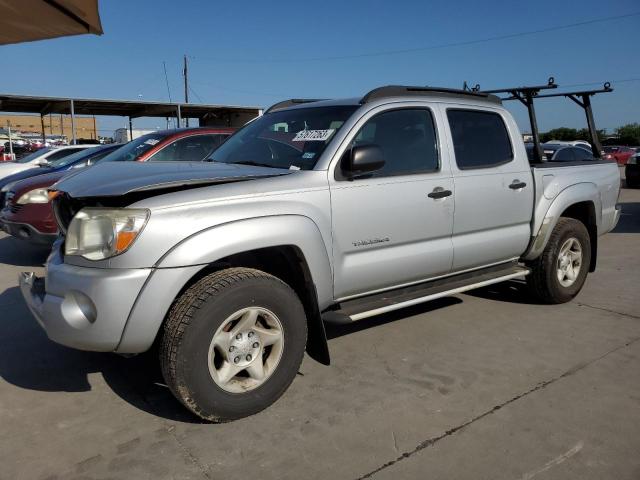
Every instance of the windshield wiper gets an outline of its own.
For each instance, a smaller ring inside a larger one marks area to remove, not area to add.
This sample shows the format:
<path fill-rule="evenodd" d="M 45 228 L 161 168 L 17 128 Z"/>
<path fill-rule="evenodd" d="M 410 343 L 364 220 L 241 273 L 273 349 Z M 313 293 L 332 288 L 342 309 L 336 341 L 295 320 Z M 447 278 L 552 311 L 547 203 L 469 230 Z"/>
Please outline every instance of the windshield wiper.
<path fill-rule="evenodd" d="M 272 165 L 268 164 L 251 161 L 240 161 L 236 162 L 232 162 L 232 164 L 243 165 L 255 166 L 271 168 L 277 168 Z"/>

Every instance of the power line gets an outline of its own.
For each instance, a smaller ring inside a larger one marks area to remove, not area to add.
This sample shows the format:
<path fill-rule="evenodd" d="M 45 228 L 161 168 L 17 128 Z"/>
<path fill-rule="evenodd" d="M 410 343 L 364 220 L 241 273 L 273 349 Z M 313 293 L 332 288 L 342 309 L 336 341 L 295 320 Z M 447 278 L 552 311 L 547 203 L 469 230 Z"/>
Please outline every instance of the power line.
<path fill-rule="evenodd" d="M 249 59 L 233 59 L 217 57 L 209 57 L 191 56 L 189 57 L 196 60 L 211 61 L 229 63 L 301 63 L 353 59 L 386 56 L 414 53 L 447 48 L 471 45 L 503 40 L 579 27 L 633 17 L 640 16 L 640 12 L 633 12 L 627 14 L 593 19 L 584 21 L 532 30 L 465 41 L 455 42 L 412 48 L 364 53 L 349 55 L 318 57 L 302 58 L 261 59 L 257 58 Z"/>
<path fill-rule="evenodd" d="M 170 89 L 167 72 L 166 66 L 166 62 L 165 61 L 161 62 L 163 63 L 164 75 L 167 89 L 169 102 L 172 103 L 172 101 Z"/>
<path fill-rule="evenodd" d="M 193 89 L 191 85 L 189 85 L 188 88 L 200 102 L 200 103 L 205 103 L 202 99 L 200 95 Z"/>

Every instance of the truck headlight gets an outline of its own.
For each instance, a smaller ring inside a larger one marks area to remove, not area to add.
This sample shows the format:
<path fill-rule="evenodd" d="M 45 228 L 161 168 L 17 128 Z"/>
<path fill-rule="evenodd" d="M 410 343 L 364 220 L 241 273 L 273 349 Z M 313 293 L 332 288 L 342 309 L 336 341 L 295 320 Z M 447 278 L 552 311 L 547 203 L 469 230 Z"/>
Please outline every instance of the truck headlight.
<path fill-rule="evenodd" d="M 65 243 L 65 254 L 81 256 L 90 260 L 101 260 L 118 255 L 126 251 L 133 243 L 144 227 L 151 213 L 146 209 L 120 208 L 84 208 L 74 216 L 68 228 Z"/>
<path fill-rule="evenodd" d="M 16 203 L 21 205 L 28 204 L 43 204 L 48 203 L 49 199 L 48 197 L 48 193 L 46 188 L 39 188 L 27 192 L 20 196 L 16 202 Z"/>

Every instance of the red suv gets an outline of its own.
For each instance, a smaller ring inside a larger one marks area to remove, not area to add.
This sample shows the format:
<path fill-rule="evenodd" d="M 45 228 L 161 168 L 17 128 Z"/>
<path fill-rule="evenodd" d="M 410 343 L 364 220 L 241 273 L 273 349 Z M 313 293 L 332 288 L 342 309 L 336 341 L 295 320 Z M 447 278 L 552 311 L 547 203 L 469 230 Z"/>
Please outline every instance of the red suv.
<path fill-rule="evenodd" d="M 628 159 L 636 153 L 636 150 L 632 148 L 623 146 L 604 146 L 603 149 L 603 158 L 609 160 L 614 160 L 620 165 L 626 165 Z"/>
<path fill-rule="evenodd" d="M 48 188 L 70 172 L 64 171 L 27 178 L 7 186 L 8 190 L 5 196 L 5 202 L 0 211 L 0 228 L 15 237 L 39 244 L 50 245 L 58 235 L 57 226 L 48 196 Z M 142 136 L 126 144 L 104 157 L 99 161 L 203 161 L 234 132 L 232 128 L 211 128 L 201 127 L 199 128 L 159 131 Z"/>

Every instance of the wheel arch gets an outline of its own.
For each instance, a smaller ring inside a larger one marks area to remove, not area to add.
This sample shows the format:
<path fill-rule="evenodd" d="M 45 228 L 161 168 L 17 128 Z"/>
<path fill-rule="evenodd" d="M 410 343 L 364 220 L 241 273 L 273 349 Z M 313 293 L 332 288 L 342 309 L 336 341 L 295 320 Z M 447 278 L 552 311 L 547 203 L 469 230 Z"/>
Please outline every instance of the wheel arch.
<path fill-rule="evenodd" d="M 586 182 L 572 185 L 561 191 L 546 208 L 543 204 L 536 212 L 536 217 L 541 219 L 539 225 L 527 251 L 522 257 L 526 260 L 532 260 L 541 255 L 549 240 L 552 231 L 561 217 L 573 218 L 583 223 L 589 232 L 591 247 L 591 259 L 588 271 L 593 272 L 596 267 L 597 257 L 598 231 L 601 220 L 602 205 L 597 185 Z"/>
<path fill-rule="evenodd" d="M 307 351 L 315 359 L 324 364 L 330 363 L 328 347 L 320 311 L 333 302 L 333 289 L 332 268 L 324 241 L 316 224 L 307 217 L 295 215 L 264 217 L 233 222 L 202 231 L 182 241 L 161 258 L 139 295 L 130 314 L 121 339 L 116 351 L 122 353 L 137 353 L 147 350 L 153 343 L 174 300 L 194 282 L 213 271 L 234 266 L 254 268 L 265 271 L 285 281 L 300 297 L 307 315 L 309 337 Z"/>

